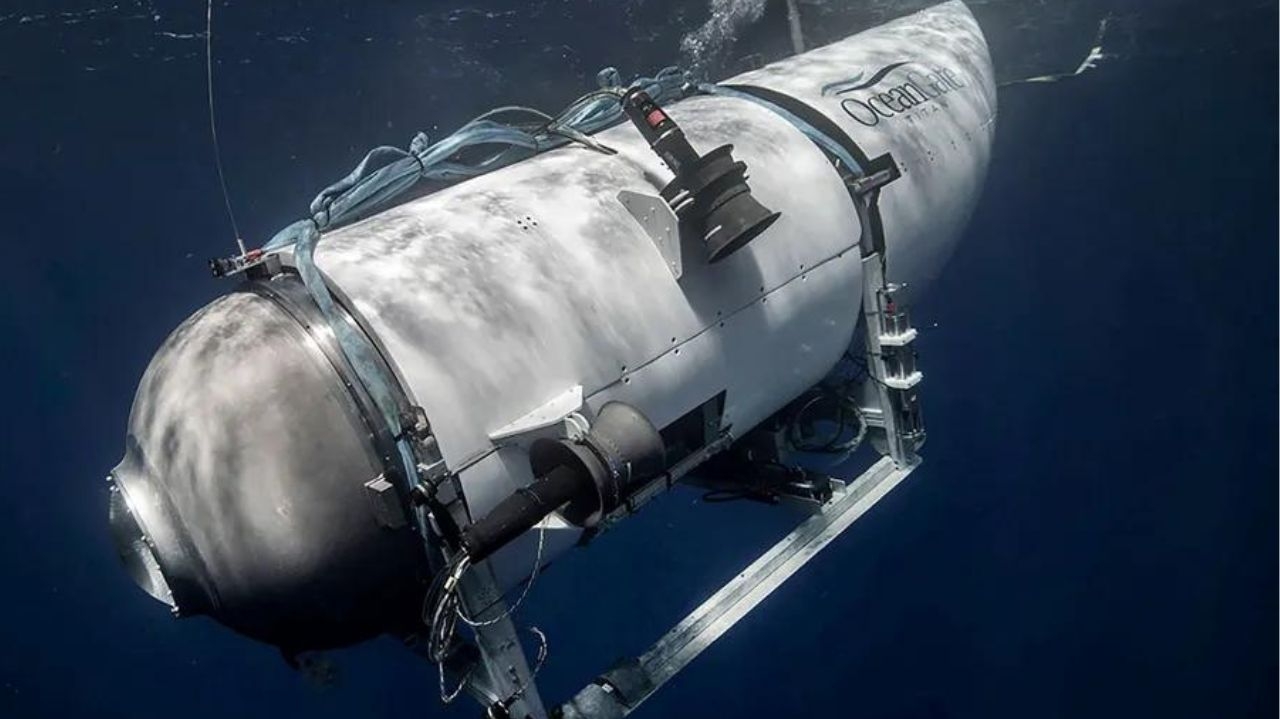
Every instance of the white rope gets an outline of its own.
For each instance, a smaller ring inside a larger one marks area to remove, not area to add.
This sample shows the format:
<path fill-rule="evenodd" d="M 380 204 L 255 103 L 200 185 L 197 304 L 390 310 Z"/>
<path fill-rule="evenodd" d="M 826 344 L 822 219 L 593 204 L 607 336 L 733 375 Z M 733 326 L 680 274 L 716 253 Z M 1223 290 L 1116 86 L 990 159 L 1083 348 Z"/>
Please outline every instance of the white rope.
<path fill-rule="evenodd" d="M 540 523 L 537 553 L 529 578 L 516 601 L 498 616 L 483 620 L 474 620 L 466 615 L 461 606 L 460 586 L 466 572 L 471 566 L 470 558 L 462 553 L 457 562 L 446 568 L 449 573 L 444 581 L 439 598 L 432 610 L 428 639 L 428 654 L 438 665 L 441 700 L 447 704 L 457 698 L 466 686 L 473 668 L 469 670 L 452 690 L 448 689 L 445 673 L 445 658 L 453 642 L 458 618 L 475 629 L 491 626 L 512 616 L 522 604 L 539 574 L 544 553 L 547 519 Z M 532 676 L 536 676 L 547 656 L 547 640 L 544 633 L 536 627 L 529 628 L 540 639 L 540 646 Z M 522 685 L 511 698 L 519 697 L 526 689 Z"/>
<path fill-rule="evenodd" d="M 210 135 L 212 141 L 215 165 L 225 207 L 240 255 L 245 254 L 246 250 L 234 213 L 224 172 L 217 129 L 214 99 L 212 31 L 213 0 L 208 0 L 206 19 L 206 72 Z"/>
<path fill-rule="evenodd" d="M 465 615 L 460 605 L 457 608 L 457 615 L 464 622 L 472 627 L 484 627 L 493 625 L 513 615 L 523 602 L 537 577 L 541 567 L 544 549 L 546 529 L 546 518 L 540 523 L 538 546 L 535 561 L 528 580 L 516 602 L 498 616 L 487 620 L 473 620 Z"/>

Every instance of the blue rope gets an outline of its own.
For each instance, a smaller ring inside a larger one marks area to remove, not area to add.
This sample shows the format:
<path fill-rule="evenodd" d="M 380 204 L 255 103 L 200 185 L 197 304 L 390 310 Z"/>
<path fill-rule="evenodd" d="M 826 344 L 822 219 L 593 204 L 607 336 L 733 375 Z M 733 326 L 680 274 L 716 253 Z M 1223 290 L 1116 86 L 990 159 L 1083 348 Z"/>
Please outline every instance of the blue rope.
<path fill-rule="evenodd" d="M 373 148 L 348 175 L 320 192 L 310 205 L 310 216 L 281 230 L 262 247 L 269 252 L 301 242 L 309 227 L 322 233 L 348 223 L 390 203 L 420 181 L 427 180 L 450 183 L 486 173 L 572 141 L 574 135 L 588 136 L 625 119 L 617 98 L 625 89 L 615 68 L 606 68 L 596 76 L 602 89 L 584 96 L 553 117 L 526 107 L 501 107 L 483 114 L 433 145 L 424 133 L 414 135 L 407 150 L 388 146 Z M 683 71 L 670 66 L 654 76 L 636 79 L 627 87 L 642 87 L 659 102 L 669 102 L 688 95 L 692 88 Z M 489 148 L 480 158 L 469 161 L 457 158 L 459 153 L 477 148 Z M 525 115 L 533 121 L 519 124 L 494 119 L 504 115 Z"/>

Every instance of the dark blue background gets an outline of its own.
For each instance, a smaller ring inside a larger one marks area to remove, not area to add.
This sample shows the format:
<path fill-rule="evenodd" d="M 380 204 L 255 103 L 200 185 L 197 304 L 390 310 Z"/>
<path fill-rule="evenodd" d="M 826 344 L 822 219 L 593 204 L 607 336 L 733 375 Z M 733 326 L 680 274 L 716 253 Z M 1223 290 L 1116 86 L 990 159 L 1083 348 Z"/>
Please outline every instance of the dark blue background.
<path fill-rule="evenodd" d="M 990 179 L 965 241 L 915 317 L 930 328 L 921 343 L 930 438 L 924 468 L 646 706 L 646 716 L 1082 717 L 1086 716 L 1275 717 L 1277 688 L 1277 137 L 1275 3 L 1114 3 L 990 3 L 978 7 L 1002 79 L 1074 66 L 1103 13 L 1113 13 L 1115 60 L 1075 81 L 1004 89 Z M 0 717 L 402 716 L 474 716 L 472 707 L 439 711 L 433 669 L 385 640 L 337 654 L 343 681 L 322 691 L 286 668 L 277 655 L 202 620 L 172 621 L 119 571 L 105 528 L 105 474 L 121 455 L 124 424 L 137 378 L 167 331 L 225 288 L 206 278 L 204 258 L 231 248 L 206 139 L 201 2 L 140 2 L 105 5 L 6 1 L 0 9 L 0 233 L 5 267 L 0 298 L 0 362 L 8 377 L 0 485 Z M 555 107 L 585 89 L 601 64 L 639 73 L 679 59 L 679 38 L 706 19 L 705 3 L 481 3 L 463 11 L 416 2 L 329 2 L 220 5 L 218 19 L 220 112 L 230 183 L 246 234 L 259 239 L 298 216 L 309 197 L 375 143 L 403 144 L 415 129 L 449 129 L 484 108 L 511 101 Z M 551 568 L 521 617 L 542 627 L 553 643 L 542 683 L 547 700 L 563 699 L 620 655 L 637 653 L 796 520 L 768 507 L 698 504 L 694 493 L 677 491 L 611 535 Z M 731 51 L 706 61 L 713 75 L 771 56 L 786 45 L 776 2 Z M 919 4 L 863 10 L 853 3 L 803 4 L 815 40 L 832 39 Z"/>

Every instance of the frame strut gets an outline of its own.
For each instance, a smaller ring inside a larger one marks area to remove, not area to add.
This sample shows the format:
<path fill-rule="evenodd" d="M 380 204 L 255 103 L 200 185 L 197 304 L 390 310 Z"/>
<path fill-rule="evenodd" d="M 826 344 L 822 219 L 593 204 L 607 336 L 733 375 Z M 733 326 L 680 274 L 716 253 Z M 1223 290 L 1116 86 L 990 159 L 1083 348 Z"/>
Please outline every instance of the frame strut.
<path fill-rule="evenodd" d="M 497 587 L 489 563 L 485 562 L 469 571 L 463 579 L 462 594 L 464 609 L 483 624 L 474 628 L 476 643 L 480 652 L 480 664 L 473 669 L 484 672 L 475 683 L 468 681 L 466 689 L 484 706 L 488 706 L 496 696 L 500 701 L 518 695 L 507 708 L 509 716 L 524 719 L 545 719 L 547 715 L 515 625 L 508 614 L 508 607 Z"/>
<path fill-rule="evenodd" d="M 900 466 L 886 455 L 849 484 L 838 488 L 833 499 L 757 559 L 674 627 L 649 650 L 638 658 L 620 663 L 579 692 L 574 698 L 559 708 L 562 719 L 618 719 L 628 715 L 750 612 L 893 489 L 918 466 L 919 460 Z"/>

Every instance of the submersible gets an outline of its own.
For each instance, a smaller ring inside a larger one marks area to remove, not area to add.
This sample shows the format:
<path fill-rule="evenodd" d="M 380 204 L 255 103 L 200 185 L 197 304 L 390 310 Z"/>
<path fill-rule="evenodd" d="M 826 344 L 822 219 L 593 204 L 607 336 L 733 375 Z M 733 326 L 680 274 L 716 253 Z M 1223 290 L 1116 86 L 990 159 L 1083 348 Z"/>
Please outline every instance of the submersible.
<path fill-rule="evenodd" d="M 979 195 L 991 150 L 996 109 L 990 58 L 979 27 L 963 3 L 950 2 L 661 103 L 634 88 L 615 93 L 629 121 L 325 232 L 305 258 L 292 246 L 270 248 L 218 265 L 240 284 L 184 321 L 166 340 L 143 375 L 129 420 L 124 460 L 110 473 L 110 520 L 123 560 L 137 583 L 179 615 L 205 615 L 290 654 L 347 645 L 384 634 L 429 644 L 431 656 L 487 705 L 515 716 L 546 716 L 501 598 L 544 565 L 677 481 L 695 481 L 703 461 L 732 454 L 775 428 L 850 353 L 865 357 L 867 376 L 846 397 L 886 458 L 876 482 L 911 471 L 922 439 L 912 328 L 902 307 L 942 269 Z M 628 712 L 658 684 L 659 661 L 615 674 L 560 710 L 566 716 L 606 716 L 601 692 Z M 450 633 L 438 643 L 426 603 L 452 591 L 472 618 L 493 617 L 469 642 Z M 810 494 L 816 519 L 833 516 L 846 484 Z"/>

